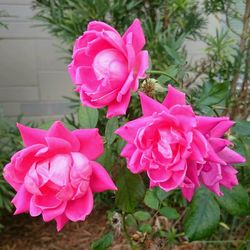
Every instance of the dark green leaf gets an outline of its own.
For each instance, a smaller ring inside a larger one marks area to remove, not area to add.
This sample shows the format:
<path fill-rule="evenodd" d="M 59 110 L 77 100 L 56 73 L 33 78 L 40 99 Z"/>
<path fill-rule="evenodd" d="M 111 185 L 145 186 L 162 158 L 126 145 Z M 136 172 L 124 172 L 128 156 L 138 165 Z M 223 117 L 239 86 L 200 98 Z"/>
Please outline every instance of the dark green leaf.
<path fill-rule="evenodd" d="M 179 217 L 179 213 L 177 212 L 175 208 L 168 207 L 164 207 L 159 210 L 160 214 L 170 219 L 177 219 Z"/>
<path fill-rule="evenodd" d="M 95 241 L 91 244 L 91 249 L 94 250 L 105 250 L 112 245 L 113 239 L 113 234 L 114 233 L 110 232 L 104 235 L 99 239 Z"/>
<path fill-rule="evenodd" d="M 150 219 L 151 217 L 150 213 L 142 211 L 138 211 L 134 213 L 134 217 L 139 221 L 146 221 Z"/>
<path fill-rule="evenodd" d="M 78 114 L 79 124 L 81 128 L 95 128 L 98 121 L 98 113 L 97 109 L 93 109 L 85 106 L 80 106 Z"/>
<path fill-rule="evenodd" d="M 105 138 L 108 144 L 111 145 L 117 136 L 114 132 L 116 132 L 114 131 L 118 128 L 119 124 L 118 126 L 118 121 L 117 117 L 115 117 L 109 120 L 108 121 L 106 125 L 105 132 Z"/>
<path fill-rule="evenodd" d="M 133 212 L 138 203 L 143 199 L 145 192 L 145 187 L 140 175 L 135 175 L 131 173 L 125 168 L 123 168 L 120 172 L 118 176 L 116 184 L 117 184 L 118 192 L 117 190 L 115 202 L 116 204 L 122 211 L 127 212 Z"/>
<path fill-rule="evenodd" d="M 159 206 L 159 201 L 155 193 L 151 190 L 147 190 L 146 194 L 144 198 L 144 203 L 149 207 L 153 209 L 157 210 Z"/>
<path fill-rule="evenodd" d="M 165 200 L 169 195 L 171 195 L 172 192 L 170 191 L 171 192 L 167 192 L 158 187 L 154 188 L 154 190 L 156 193 L 157 198 L 161 201 Z"/>
<path fill-rule="evenodd" d="M 112 168 L 114 163 L 114 156 L 110 147 L 105 146 L 105 149 L 103 154 L 99 157 L 97 161 L 104 167 L 109 171 L 111 171 Z"/>
<path fill-rule="evenodd" d="M 236 216 L 242 216 L 250 213 L 249 198 L 247 191 L 240 185 L 238 185 L 231 190 L 224 188 L 222 188 L 222 193 L 223 191 L 224 195 L 220 197 L 217 197 L 217 200 L 221 207 L 227 211 L 229 213 Z"/>
<path fill-rule="evenodd" d="M 128 214 L 125 219 L 126 225 L 132 227 L 137 227 L 137 223 L 136 220 L 132 214 Z"/>
<path fill-rule="evenodd" d="M 190 209 L 185 219 L 184 224 L 184 230 L 186 234 L 190 241 L 203 239 L 205 237 L 211 235 L 216 228 L 219 222 L 220 216 L 220 209 L 218 205 L 212 196 L 209 191 L 204 188 L 200 188 L 196 193 L 192 201 Z"/>

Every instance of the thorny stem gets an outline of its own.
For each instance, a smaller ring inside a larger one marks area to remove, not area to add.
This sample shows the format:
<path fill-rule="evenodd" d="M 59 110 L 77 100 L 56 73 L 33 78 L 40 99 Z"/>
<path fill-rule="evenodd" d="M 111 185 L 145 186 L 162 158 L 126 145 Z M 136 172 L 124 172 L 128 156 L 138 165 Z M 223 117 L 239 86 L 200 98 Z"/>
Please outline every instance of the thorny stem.
<path fill-rule="evenodd" d="M 151 74 L 164 75 L 168 77 L 181 87 L 182 85 L 179 81 L 170 75 L 163 71 L 155 70 L 148 70 L 147 73 Z"/>

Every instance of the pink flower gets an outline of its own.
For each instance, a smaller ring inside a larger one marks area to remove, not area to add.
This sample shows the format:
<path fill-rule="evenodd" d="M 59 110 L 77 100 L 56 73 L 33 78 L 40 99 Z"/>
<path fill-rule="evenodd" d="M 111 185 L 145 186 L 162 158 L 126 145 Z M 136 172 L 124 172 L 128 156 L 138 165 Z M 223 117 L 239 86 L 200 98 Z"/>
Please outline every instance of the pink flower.
<path fill-rule="evenodd" d="M 101 192 L 107 190 L 116 190 L 114 183 L 104 168 L 94 160 L 103 153 L 103 143 L 97 129 L 78 129 L 72 132 L 65 128 L 61 122 L 57 121 L 51 127 L 48 131 L 26 127 L 20 124 L 17 125 L 21 134 L 25 148 L 14 154 L 10 163 L 5 166 L 4 171 L 4 176 L 7 181 L 17 192 L 12 202 L 16 208 L 15 214 L 19 214 L 25 212 L 29 212 L 31 216 L 37 216 L 42 214 L 44 221 L 56 220 L 57 224 L 57 231 L 61 230 L 68 220 L 75 221 L 85 220 L 86 216 L 90 214 L 93 208 L 93 192 Z"/>
<path fill-rule="evenodd" d="M 145 37 L 139 20 L 137 18 L 122 36 L 113 28 L 105 23 L 98 21 L 89 22 L 87 30 L 77 39 L 74 46 L 72 60 L 68 67 L 69 74 L 76 86 L 76 91 L 80 93 L 81 100 L 83 105 L 95 108 L 108 107 L 107 117 L 110 118 L 114 116 L 125 114 L 130 100 L 130 92 L 138 90 L 139 79 L 145 78 L 145 72 L 148 68 L 148 51 L 141 51 L 145 44 Z"/>
<path fill-rule="evenodd" d="M 121 155 L 126 158 L 128 167 L 132 173 L 136 173 L 147 172 L 150 182 L 151 187 L 158 186 L 167 192 L 179 187 L 187 200 L 191 200 L 195 190 L 199 187 L 201 183 L 218 195 L 222 195 L 220 188 L 221 185 L 229 189 L 238 184 L 236 176 L 237 171 L 230 164 L 244 162 L 244 158 L 229 148 L 230 142 L 223 138 L 224 133 L 234 124 L 226 117 L 221 118 L 196 116 L 191 106 L 186 104 L 185 99 L 185 94 L 177 90 L 169 84 L 168 93 L 162 104 L 141 93 L 140 94 L 141 104 L 143 113 L 142 117 L 129 122 L 115 132 L 125 140 L 127 144 L 123 149 Z"/>

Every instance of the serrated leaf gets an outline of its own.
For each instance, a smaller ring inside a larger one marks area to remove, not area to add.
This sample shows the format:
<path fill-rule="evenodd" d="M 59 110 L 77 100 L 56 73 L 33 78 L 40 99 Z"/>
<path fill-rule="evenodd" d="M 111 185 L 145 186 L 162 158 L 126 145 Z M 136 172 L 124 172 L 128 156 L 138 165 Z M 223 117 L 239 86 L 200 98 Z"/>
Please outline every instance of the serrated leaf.
<path fill-rule="evenodd" d="M 90 108 L 85 106 L 81 106 L 79 109 L 78 114 L 79 124 L 81 128 L 95 128 L 98 121 L 98 110 L 96 109 Z"/>
<path fill-rule="evenodd" d="M 143 199 L 145 193 L 145 189 L 144 184 L 140 175 L 135 175 L 131 173 L 125 168 L 123 168 L 120 172 L 118 176 L 116 184 L 118 189 L 116 193 L 116 197 L 115 202 L 116 204 L 122 211 L 130 213 L 133 212 L 138 203 Z"/>
<path fill-rule="evenodd" d="M 185 219 L 184 224 L 184 230 L 186 235 L 190 241 L 199 240 L 211 235 L 216 228 L 219 222 L 220 218 L 220 209 L 218 205 L 212 196 L 209 191 L 204 188 L 200 188 L 196 193 L 192 201 L 190 209 Z"/>
<path fill-rule="evenodd" d="M 113 239 L 113 234 L 114 233 L 110 232 L 104 235 L 99 239 L 95 241 L 91 244 L 91 249 L 94 250 L 105 250 L 112 245 Z"/>
<path fill-rule="evenodd" d="M 114 133 L 115 131 L 118 127 L 119 126 L 117 117 L 115 117 L 109 120 L 108 121 L 106 125 L 105 132 L 105 137 L 106 141 L 110 146 L 116 138 L 118 136 Z"/>
<path fill-rule="evenodd" d="M 151 208 L 157 210 L 159 206 L 159 201 L 155 193 L 151 190 L 147 190 L 146 194 L 144 198 L 144 201 L 145 205 L 146 205 Z"/>
<path fill-rule="evenodd" d="M 250 213 L 249 198 L 249 196 L 246 190 L 240 185 L 239 185 L 237 186 L 236 186 L 231 190 L 224 188 L 222 188 L 222 193 L 223 191 L 224 195 L 216 198 L 221 207 L 226 210 L 226 211 L 232 215 L 238 216 L 242 216 Z"/>
<path fill-rule="evenodd" d="M 169 219 L 175 219 L 179 218 L 179 214 L 176 210 L 175 208 L 167 207 L 162 207 L 159 211 L 161 215 L 162 215 L 168 218 Z"/>
<path fill-rule="evenodd" d="M 134 217 L 139 221 L 146 221 L 150 219 L 151 217 L 150 213 L 142 211 L 138 211 L 134 213 Z"/>

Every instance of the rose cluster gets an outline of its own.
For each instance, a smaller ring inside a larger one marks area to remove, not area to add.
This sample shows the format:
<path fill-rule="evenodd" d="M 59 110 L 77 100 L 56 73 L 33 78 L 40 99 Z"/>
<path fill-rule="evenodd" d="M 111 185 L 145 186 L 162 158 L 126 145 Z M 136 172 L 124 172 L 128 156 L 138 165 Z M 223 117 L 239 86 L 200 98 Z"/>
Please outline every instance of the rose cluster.
<path fill-rule="evenodd" d="M 128 169 L 135 174 L 146 172 L 150 180 L 150 187 L 158 186 L 167 192 L 174 189 L 180 188 L 185 198 L 190 201 L 196 189 L 202 184 L 218 195 L 223 195 L 219 187 L 223 186 L 230 189 L 238 183 L 236 175 L 237 171 L 233 168 L 232 164 L 244 162 L 244 158 L 230 148 L 231 142 L 225 138 L 225 134 L 234 123 L 226 117 L 209 117 L 196 115 L 191 106 L 186 103 L 185 94 L 169 85 L 167 95 L 162 104 L 140 92 L 140 97 L 143 116 L 139 118 L 128 122 L 116 131 L 127 143 L 120 155 L 126 158 Z M 90 214 L 93 208 L 93 193 L 117 189 L 108 173 L 100 164 L 95 161 L 103 152 L 104 148 L 102 139 L 97 129 L 77 129 L 71 132 L 59 121 L 53 124 L 48 131 L 39 129 L 31 128 L 18 124 L 24 145 L 23 149 L 13 155 L 10 163 L 4 167 L 4 176 L 7 181 L 15 190 L 16 194 L 12 202 L 16 208 L 15 214 L 28 212 L 33 216 L 42 215 L 44 221 L 56 220 L 58 231 L 70 220 L 75 221 L 85 220 L 86 216 Z M 125 114 L 129 104 L 131 92 L 138 90 L 139 79 L 145 78 L 149 63 L 148 52 L 143 50 L 145 39 L 140 22 L 137 18 L 122 36 L 112 27 L 100 21 L 90 22 L 86 32 L 76 40 L 73 51 L 72 61 L 68 67 L 69 73 L 79 93 L 83 105 L 94 108 L 108 107 L 107 118 Z"/>

